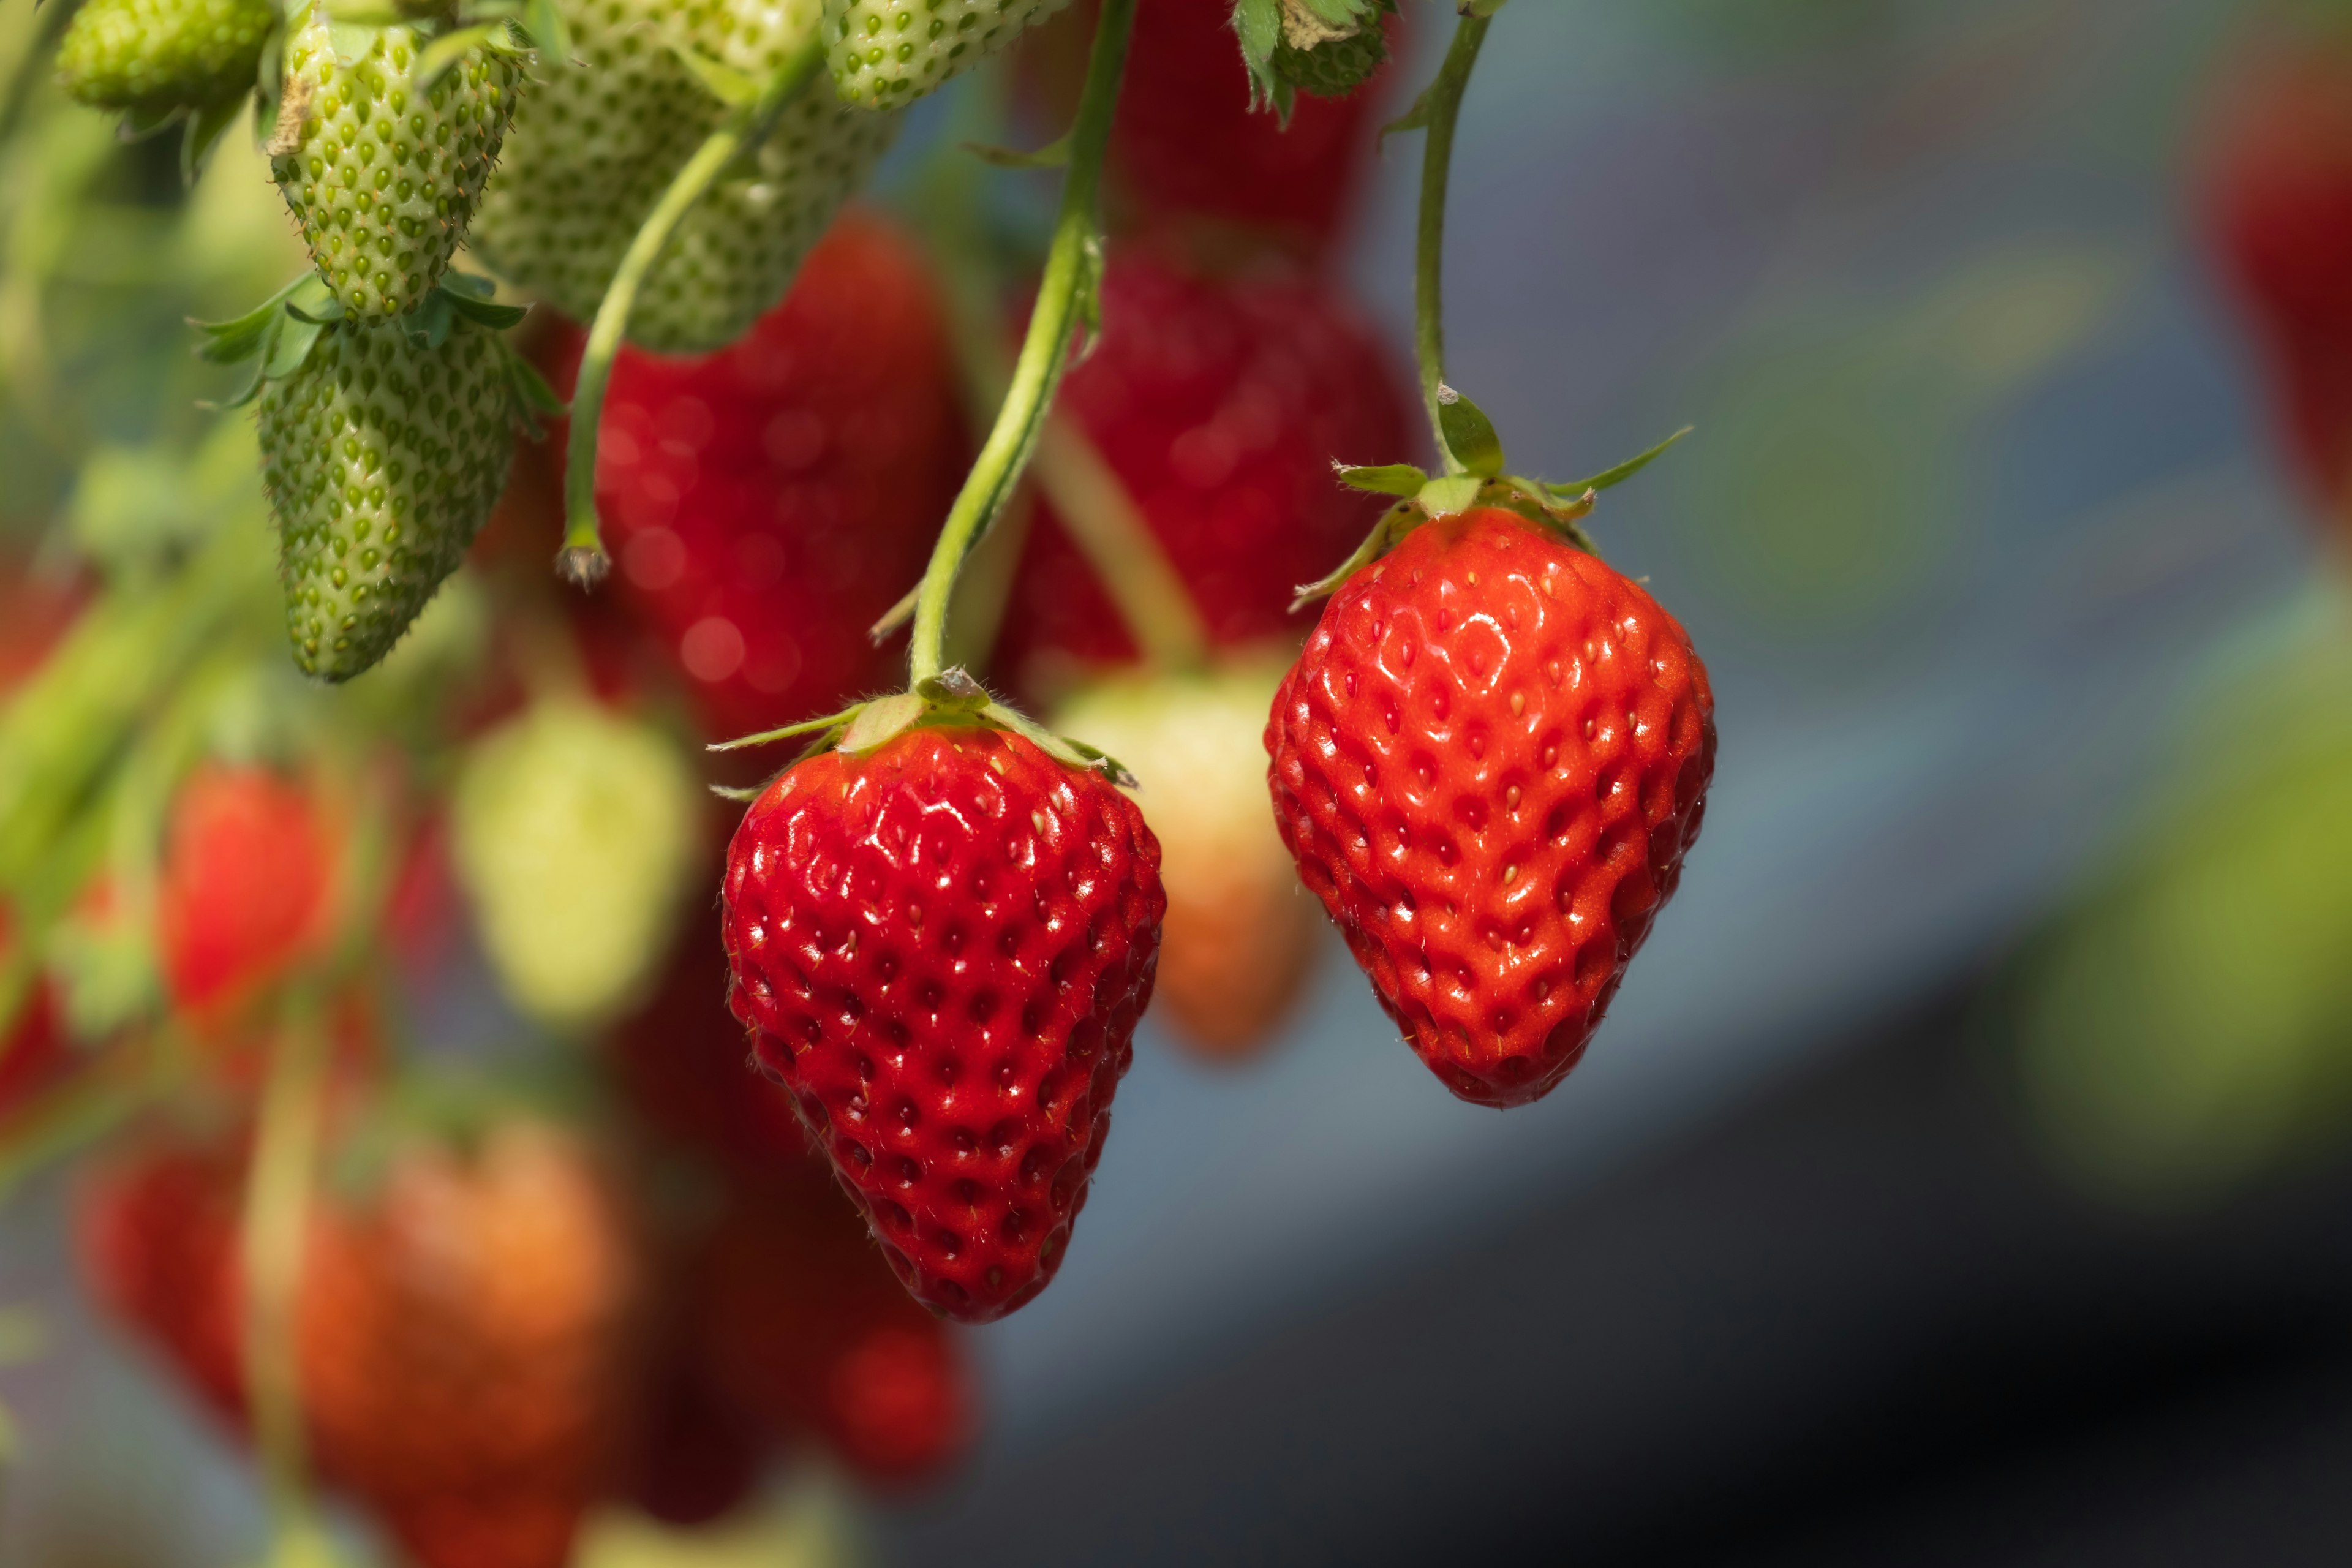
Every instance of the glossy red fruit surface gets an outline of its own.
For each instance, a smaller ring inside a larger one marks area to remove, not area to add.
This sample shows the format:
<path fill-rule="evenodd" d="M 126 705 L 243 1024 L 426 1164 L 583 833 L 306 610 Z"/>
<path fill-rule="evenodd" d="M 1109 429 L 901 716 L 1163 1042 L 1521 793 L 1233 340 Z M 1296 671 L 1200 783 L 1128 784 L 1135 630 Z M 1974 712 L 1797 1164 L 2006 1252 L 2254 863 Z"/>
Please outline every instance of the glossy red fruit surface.
<path fill-rule="evenodd" d="M 2323 498 L 2339 504 L 2352 495 L 2352 31 L 2338 28 L 2264 38 L 2239 63 L 2220 98 L 2204 139 L 2206 223 L 2218 260 L 2257 329 L 2270 364 L 2291 450 L 2307 480 Z"/>
<path fill-rule="evenodd" d="M 862 757 L 832 751 L 796 763 L 751 805 L 730 848 L 723 921 L 737 1016 L 756 1030 L 760 1061 L 790 1089 L 907 1289 L 933 1308 L 969 1322 L 997 1319 L 1035 1297 L 1057 1271 L 1101 1150 L 1113 1094 L 1131 1058 L 1131 1034 L 1150 996 L 1163 907 L 1157 844 L 1134 804 L 1101 778 L 1061 765 L 1027 741 L 989 729 L 922 727 L 901 733 Z"/>
<path fill-rule="evenodd" d="M 954 1330 L 903 1290 L 861 1218 L 820 1164 L 811 1164 L 795 1179 L 740 1190 L 708 1250 L 699 1337 L 709 1360 L 713 1383 L 775 1435 L 813 1433 L 849 1471 L 871 1484 L 901 1486 L 932 1476 L 964 1452 L 974 1426 L 971 1375 Z"/>
<path fill-rule="evenodd" d="M 1498 1108 L 1529 1102 L 1550 1091 L 1578 1062 L 1696 839 L 1714 762 L 1713 701 L 1706 671 L 1682 626 L 1643 589 L 1593 557 L 1507 511 L 1488 509 L 1423 526 L 1335 594 L 1276 698 L 1265 735 L 1276 822 L 1307 884 L 1325 903 L 1386 1009 L 1424 1061 L 1459 1098 Z"/>
<path fill-rule="evenodd" d="M 1113 133 L 1111 170 L 1116 190 L 1149 221 L 1204 220 L 1272 232 L 1311 254 L 1328 250 L 1345 225 L 1374 153 L 1373 140 L 1388 71 L 1343 100 L 1300 95 L 1286 130 L 1276 115 L 1250 108 L 1250 87 L 1226 0 L 1144 0 L 1137 11 L 1129 65 Z M 1391 57 L 1402 40 L 1402 25 L 1389 17 Z"/>
<path fill-rule="evenodd" d="M 880 219 L 856 212 L 840 218 L 808 258 L 790 294 L 736 345 L 706 358 L 664 358 L 625 348 L 613 373 L 599 446 L 598 494 L 618 591 L 664 645 L 719 734 L 754 732 L 829 710 L 877 682 L 887 661 L 868 640 L 868 627 L 915 584 L 961 479 L 966 445 L 951 351 L 932 281 L 911 243 Z"/>
<path fill-rule="evenodd" d="M 324 938 L 332 861 L 328 831 L 309 789 L 264 767 L 209 764 L 193 774 L 181 788 L 172 810 L 158 898 L 159 931 L 166 984 L 175 1005 L 196 1012 L 231 1006 L 276 978 Z"/>
<path fill-rule="evenodd" d="M 1222 647 L 1299 636 L 1308 621 L 1288 610 L 1298 584 L 1318 579 L 1352 551 L 1378 517 L 1380 501 L 1338 485 L 1332 461 L 1385 461 L 1412 449 L 1412 409 L 1402 378 L 1370 331 L 1324 287 L 1285 267 L 1214 278 L 1145 252 L 1119 252 L 1105 279 L 1103 333 L 1092 353 L 1066 378 L 1061 398 L 1139 505 Z M 1050 513 L 1041 510 L 1029 540 L 998 647 L 997 667 L 1034 690 L 1042 664 L 1130 662 L 1136 649 L 1090 567 Z"/>

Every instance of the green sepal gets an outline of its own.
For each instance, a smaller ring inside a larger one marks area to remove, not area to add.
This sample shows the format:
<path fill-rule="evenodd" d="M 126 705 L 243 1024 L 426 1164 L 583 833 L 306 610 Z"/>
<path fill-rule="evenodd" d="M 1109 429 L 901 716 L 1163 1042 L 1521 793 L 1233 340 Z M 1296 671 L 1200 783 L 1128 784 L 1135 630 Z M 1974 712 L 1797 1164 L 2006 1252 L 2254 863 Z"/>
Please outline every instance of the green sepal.
<path fill-rule="evenodd" d="M 1276 106 L 1286 125 L 1289 112 L 1276 101 L 1282 85 L 1272 71 L 1273 55 L 1282 37 L 1281 0 L 1236 0 L 1232 20 L 1251 84 L 1253 108 Z"/>
<path fill-rule="evenodd" d="M 1071 139 L 1067 132 L 1061 137 L 1033 152 L 1024 152 L 993 144 L 968 141 L 961 143 L 961 150 L 993 166 L 1007 169 L 1045 169 L 1066 168 L 1070 159 Z"/>
<path fill-rule="evenodd" d="M 1506 462 L 1502 443 L 1491 421 L 1473 401 L 1450 386 L 1441 384 L 1434 394 L 1439 419 L 1447 448 L 1466 472 L 1485 480 L 1501 477 Z"/>
<path fill-rule="evenodd" d="M 697 79 L 700 85 L 723 105 L 730 109 L 741 109 L 758 100 L 763 87 L 762 80 L 686 46 L 674 44 L 671 51 Z"/>
<path fill-rule="evenodd" d="M 981 710 L 979 716 L 992 725 L 1024 738 L 1054 759 L 1080 771 L 1098 773 L 1114 784 L 1130 789 L 1139 783 L 1130 770 L 1099 749 L 1055 733 L 1024 714 L 1003 704 L 992 702 Z"/>
<path fill-rule="evenodd" d="M 186 118 L 181 149 L 180 168 L 184 186 L 193 187 L 200 177 L 221 140 L 245 109 L 247 95 L 241 92 L 220 104 L 196 110 Z"/>
<path fill-rule="evenodd" d="M 285 379 L 299 371 L 326 325 L 341 315 L 341 309 L 319 274 L 311 270 L 296 279 L 261 306 L 241 317 L 219 323 L 193 322 L 206 337 L 197 349 L 200 359 L 226 365 L 254 360 L 254 372 L 235 395 L 218 406 L 235 408 L 251 403 L 266 381 Z"/>
<path fill-rule="evenodd" d="M 340 18 L 331 15 L 325 25 L 329 45 L 339 65 L 347 66 L 355 64 L 372 52 L 386 24 L 374 21 Z"/>
<path fill-rule="evenodd" d="M 512 35 L 502 21 L 457 28 L 436 37 L 419 52 L 413 74 L 419 90 L 428 91 L 467 54 L 478 48 L 515 48 Z"/>
<path fill-rule="evenodd" d="M 872 751 L 910 728 L 930 711 L 930 704 L 923 696 L 912 690 L 878 699 L 864 706 L 835 742 L 837 749 L 854 753 Z"/>
<path fill-rule="evenodd" d="M 1414 503 L 1430 518 L 1455 516 L 1473 509 L 1490 480 L 1476 474 L 1445 476 L 1432 479 L 1422 489 Z"/>
<path fill-rule="evenodd" d="M 1404 500 L 1388 510 L 1350 555 L 1333 571 L 1316 582 L 1298 586 L 1288 609 L 1294 614 L 1322 598 L 1328 596 L 1358 571 L 1378 560 L 1426 516 L 1415 501 Z"/>
<path fill-rule="evenodd" d="M 1545 487 L 1556 494 L 1575 495 L 1609 489 L 1635 476 L 1696 428 L 1686 426 L 1647 450 L 1630 459 L 1589 479 L 1566 484 L 1549 484 Z"/>
<path fill-rule="evenodd" d="M 769 731 L 758 732 L 707 745 L 705 750 L 715 752 L 728 752 L 773 743 L 780 741 L 802 737 L 822 731 L 842 729 L 856 719 L 866 704 L 859 703 L 835 713 Z"/>
<path fill-rule="evenodd" d="M 132 144 L 149 140 L 180 124 L 188 117 L 189 111 L 185 105 L 173 105 L 163 108 L 134 108 L 124 111 L 117 128 L 117 141 L 124 144 Z"/>
<path fill-rule="evenodd" d="M 534 442 L 543 438 L 545 422 L 568 416 L 568 406 L 536 367 L 509 345 L 502 344 L 511 402 L 516 421 Z"/>
<path fill-rule="evenodd" d="M 1420 493 L 1430 479 L 1425 471 L 1414 465 L 1405 464 L 1363 467 L 1335 463 L 1334 467 L 1340 482 L 1352 489 L 1410 500 Z"/>
<path fill-rule="evenodd" d="M 905 626 L 913 617 L 919 599 L 920 584 L 909 590 L 868 628 L 867 636 L 870 642 L 878 647 Z"/>

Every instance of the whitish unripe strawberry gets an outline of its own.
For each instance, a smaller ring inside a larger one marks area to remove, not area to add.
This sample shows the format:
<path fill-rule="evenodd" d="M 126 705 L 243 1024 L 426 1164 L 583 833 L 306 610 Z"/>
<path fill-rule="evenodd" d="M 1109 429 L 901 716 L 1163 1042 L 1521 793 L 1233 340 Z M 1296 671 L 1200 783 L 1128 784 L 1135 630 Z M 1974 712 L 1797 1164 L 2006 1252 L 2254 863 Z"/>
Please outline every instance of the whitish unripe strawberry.
<path fill-rule="evenodd" d="M 458 563 L 504 486 L 518 417 L 509 353 L 493 332 L 459 322 L 436 347 L 416 342 L 400 322 L 345 321 L 323 329 L 299 368 L 260 387 L 258 418 L 264 475 L 281 533 L 281 567 L 294 658 L 307 673 L 334 682 L 360 674 L 383 658 Z"/>
<path fill-rule="evenodd" d="M 659 731 L 583 701 L 546 702 L 477 743 L 467 756 L 453 801 L 452 826 L 456 866 L 472 903 L 482 942 L 510 998 L 528 1015 L 562 1030 L 590 1027 L 639 1000 L 667 952 L 673 918 L 694 868 L 701 799 L 692 774 L 675 744 Z"/>
<path fill-rule="evenodd" d="M 754 79 L 771 78 L 821 24 L 821 0 L 558 0 L 575 43 L 572 64 L 542 63 L 472 231 L 472 246 L 501 275 L 583 321 L 593 316 L 624 252 L 666 188 L 729 110 L 678 58 L 683 49 Z M 631 315 L 629 339 L 657 353 L 707 353 L 730 344 L 784 294 L 803 257 L 895 137 L 899 120 L 848 110 L 819 83 L 787 110 L 760 149 L 721 176 L 686 216 L 646 279 Z"/>
<path fill-rule="evenodd" d="M 825 0 L 828 60 L 837 95 L 845 101 L 869 109 L 897 109 L 915 100 L 1013 41 L 1022 31 L 1062 10 L 1068 0 Z"/>
<path fill-rule="evenodd" d="M 1054 728 L 1117 756 L 1144 783 L 1134 796 L 1162 847 L 1161 877 L 1168 899 L 1155 994 L 1160 1015 L 1185 1044 L 1210 1058 L 1234 1058 L 1263 1044 L 1294 1001 L 1311 969 L 1323 922 L 1318 904 L 1305 893 L 1266 805 L 1266 766 L 1261 740 L 1266 712 L 1285 670 L 1279 660 L 1265 660 L 1200 675 L 1129 675 L 1088 686 L 1055 713 Z"/>
<path fill-rule="evenodd" d="M 268 0 L 89 0 L 74 16 L 58 47 L 57 67 L 59 82 L 75 100 L 96 107 L 157 113 L 217 105 L 254 88 L 260 54 L 277 16 Z"/>
<path fill-rule="evenodd" d="M 499 156 L 523 79 L 520 62 L 509 49 L 485 44 L 467 50 L 427 86 L 420 74 L 421 56 L 435 35 L 424 26 L 331 26 L 325 8 L 313 5 L 290 18 L 278 127 L 270 145 L 274 175 L 327 284 L 348 311 L 356 316 L 392 316 L 416 308 L 446 268 Z"/>

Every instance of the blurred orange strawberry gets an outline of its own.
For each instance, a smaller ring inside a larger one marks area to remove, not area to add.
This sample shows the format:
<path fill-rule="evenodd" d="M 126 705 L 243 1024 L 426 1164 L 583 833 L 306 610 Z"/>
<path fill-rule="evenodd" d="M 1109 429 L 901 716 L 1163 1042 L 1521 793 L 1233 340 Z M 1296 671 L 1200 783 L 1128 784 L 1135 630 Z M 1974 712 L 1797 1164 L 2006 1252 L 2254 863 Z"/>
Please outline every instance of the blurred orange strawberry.
<path fill-rule="evenodd" d="M 562 1568 L 580 1517 L 615 1479 L 636 1390 L 635 1359 L 646 1282 L 632 1220 L 589 1150 L 574 1135 L 532 1121 L 506 1121 L 465 1150 L 422 1139 L 401 1144 L 373 1189 L 356 1196 L 330 1183 L 316 1192 L 298 1303 L 296 1356 L 311 1452 L 321 1477 L 368 1503 L 422 1568 Z M 242 1426 L 241 1288 L 236 1227 L 245 1174 L 240 1144 L 152 1148 L 94 1181 L 82 1205 L 82 1257 L 95 1293 L 162 1351 L 207 1406 Z"/>

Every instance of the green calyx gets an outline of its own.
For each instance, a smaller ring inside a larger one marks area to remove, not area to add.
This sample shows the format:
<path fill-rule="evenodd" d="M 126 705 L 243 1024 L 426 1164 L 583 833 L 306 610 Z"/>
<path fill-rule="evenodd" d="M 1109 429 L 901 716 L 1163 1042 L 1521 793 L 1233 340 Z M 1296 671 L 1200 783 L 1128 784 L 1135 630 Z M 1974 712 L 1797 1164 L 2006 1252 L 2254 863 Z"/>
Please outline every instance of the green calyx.
<path fill-rule="evenodd" d="M 995 698 L 965 669 L 951 668 L 918 682 L 912 689 L 865 701 L 823 717 L 711 745 L 710 752 L 732 752 L 798 738 L 806 742 L 795 763 L 834 749 L 865 756 L 908 731 L 919 728 L 991 728 L 1020 735 L 1059 762 L 1079 771 L 1097 773 L 1116 786 L 1134 788 L 1138 780 L 1119 763 L 1097 748 L 1054 732 Z M 750 800 L 761 792 L 720 788 L 716 792 L 730 799 Z"/>
<path fill-rule="evenodd" d="M 1396 10 L 1396 0 L 1234 0 L 1233 23 L 1251 80 L 1254 105 L 1274 110 L 1287 122 L 1298 90 L 1323 97 L 1340 97 L 1355 90 L 1385 63 L 1388 53 L 1381 18 Z"/>
<path fill-rule="evenodd" d="M 291 379 L 305 370 L 323 332 L 352 318 L 316 270 L 302 275 L 252 311 L 227 321 L 193 323 L 206 336 L 198 357 L 220 364 L 251 363 L 251 376 L 237 393 L 218 406 L 234 409 L 252 404 L 268 382 Z M 446 272 L 416 309 L 385 325 L 400 331 L 416 350 L 438 350 L 459 327 L 499 332 L 517 325 L 528 312 L 525 307 L 495 303 L 491 281 L 472 275 Z M 509 350 L 504 355 L 515 425 L 534 428 L 541 419 L 562 416 L 566 406 L 534 367 Z"/>
<path fill-rule="evenodd" d="M 1356 466 L 1334 464 L 1339 481 L 1349 488 L 1398 500 L 1349 559 L 1326 578 L 1299 589 L 1293 611 L 1329 595 L 1356 572 L 1380 558 L 1419 525 L 1485 507 L 1505 509 L 1558 534 L 1586 553 L 1601 553 L 1580 522 L 1597 506 L 1599 492 L 1629 480 L 1691 432 L 1687 426 L 1632 458 L 1585 479 L 1562 484 L 1506 472 L 1504 447 L 1490 419 L 1472 400 L 1441 383 L 1435 400 L 1450 471 L 1433 477 L 1413 464 Z"/>

